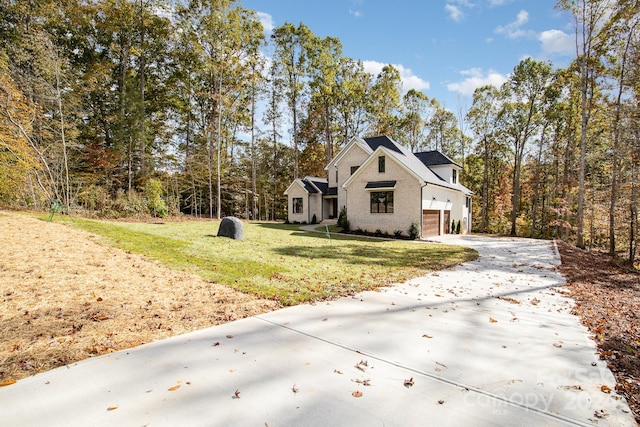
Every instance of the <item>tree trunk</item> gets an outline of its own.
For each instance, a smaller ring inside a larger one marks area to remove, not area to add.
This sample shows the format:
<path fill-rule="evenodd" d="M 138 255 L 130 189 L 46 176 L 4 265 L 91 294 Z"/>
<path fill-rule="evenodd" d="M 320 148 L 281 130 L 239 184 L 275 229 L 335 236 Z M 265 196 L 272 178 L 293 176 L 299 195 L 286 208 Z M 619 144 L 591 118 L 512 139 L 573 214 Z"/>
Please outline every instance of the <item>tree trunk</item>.
<path fill-rule="evenodd" d="M 540 182 L 540 174 L 542 153 L 544 144 L 544 137 L 546 133 L 547 124 L 546 121 L 541 132 L 540 141 L 538 147 L 537 162 L 535 170 L 534 183 L 534 193 L 532 205 L 531 225 L 530 236 L 532 239 L 535 235 L 535 233 L 538 211 L 537 213 L 539 194 Z"/>
<path fill-rule="evenodd" d="M 486 233 L 488 228 L 489 221 L 488 217 L 489 217 L 488 209 L 489 193 L 489 144 L 486 134 L 483 139 L 484 148 L 483 153 L 483 159 L 484 163 L 483 172 L 482 193 L 481 212 L 481 232 Z"/>
<path fill-rule="evenodd" d="M 67 144 L 65 134 L 65 124 L 62 106 L 62 96 L 60 86 L 60 75 L 59 58 L 56 51 L 55 56 L 56 63 L 55 66 L 56 90 L 56 94 L 58 110 L 58 114 L 60 115 L 60 131 L 63 155 L 64 180 L 63 203 L 66 208 L 69 209 L 71 200 L 70 199 L 70 189 L 69 172 L 68 161 Z"/>

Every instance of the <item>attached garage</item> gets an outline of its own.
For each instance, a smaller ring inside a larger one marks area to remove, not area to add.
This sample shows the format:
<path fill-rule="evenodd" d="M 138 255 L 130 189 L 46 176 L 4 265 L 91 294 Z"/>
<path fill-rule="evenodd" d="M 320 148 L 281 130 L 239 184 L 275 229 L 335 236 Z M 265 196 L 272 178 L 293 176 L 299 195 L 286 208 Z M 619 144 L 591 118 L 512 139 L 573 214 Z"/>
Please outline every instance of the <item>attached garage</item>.
<path fill-rule="evenodd" d="M 422 233 L 423 238 L 432 236 L 436 236 L 440 234 L 440 210 L 423 210 Z"/>
<path fill-rule="evenodd" d="M 444 213 L 444 232 L 445 234 L 449 233 L 453 233 L 453 230 L 450 229 L 451 219 L 451 211 L 449 210 L 445 210 Z"/>

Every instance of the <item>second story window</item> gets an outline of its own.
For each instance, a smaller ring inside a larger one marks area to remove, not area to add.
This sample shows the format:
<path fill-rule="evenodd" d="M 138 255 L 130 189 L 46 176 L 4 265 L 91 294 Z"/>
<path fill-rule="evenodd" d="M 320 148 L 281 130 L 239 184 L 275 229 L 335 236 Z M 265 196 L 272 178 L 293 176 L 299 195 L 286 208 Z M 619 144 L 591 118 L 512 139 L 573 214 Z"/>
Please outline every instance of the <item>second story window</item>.
<path fill-rule="evenodd" d="M 352 176 L 358 168 L 360 166 L 351 166 L 350 170 L 351 174 Z"/>
<path fill-rule="evenodd" d="M 378 159 L 378 169 L 379 173 L 384 173 L 385 171 L 385 156 L 379 156 Z"/>
<path fill-rule="evenodd" d="M 453 172 L 452 177 L 452 182 L 453 184 L 457 184 L 457 172 L 459 172 L 455 169 L 453 169 L 452 172 Z"/>

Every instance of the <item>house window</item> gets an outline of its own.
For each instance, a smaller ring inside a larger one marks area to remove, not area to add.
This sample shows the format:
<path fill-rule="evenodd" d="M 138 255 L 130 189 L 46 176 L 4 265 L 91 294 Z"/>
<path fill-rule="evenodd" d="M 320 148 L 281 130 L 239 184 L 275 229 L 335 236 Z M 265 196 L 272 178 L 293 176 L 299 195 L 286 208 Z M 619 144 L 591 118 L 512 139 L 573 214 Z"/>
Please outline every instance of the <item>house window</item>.
<path fill-rule="evenodd" d="M 336 170 L 335 175 L 335 179 L 337 185 L 338 182 L 338 170 Z"/>
<path fill-rule="evenodd" d="M 458 170 L 454 169 L 451 171 L 453 172 L 452 177 L 452 182 L 453 184 L 457 184 L 457 171 Z"/>
<path fill-rule="evenodd" d="M 466 208 L 470 208 L 471 204 L 471 199 L 470 197 L 466 197 Z"/>
<path fill-rule="evenodd" d="M 393 213 L 394 209 L 393 204 L 393 191 L 384 191 L 380 192 L 370 192 L 370 213 Z"/>
<path fill-rule="evenodd" d="M 359 167 L 360 166 L 351 166 L 350 171 L 350 172 L 352 176 L 355 172 Z"/>
<path fill-rule="evenodd" d="M 293 213 L 295 214 L 299 214 L 303 213 L 303 198 L 294 198 L 292 199 L 293 205 Z"/>
<path fill-rule="evenodd" d="M 385 156 L 379 156 L 378 159 L 378 167 L 379 173 L 384 173 L 385 171 Z"/>

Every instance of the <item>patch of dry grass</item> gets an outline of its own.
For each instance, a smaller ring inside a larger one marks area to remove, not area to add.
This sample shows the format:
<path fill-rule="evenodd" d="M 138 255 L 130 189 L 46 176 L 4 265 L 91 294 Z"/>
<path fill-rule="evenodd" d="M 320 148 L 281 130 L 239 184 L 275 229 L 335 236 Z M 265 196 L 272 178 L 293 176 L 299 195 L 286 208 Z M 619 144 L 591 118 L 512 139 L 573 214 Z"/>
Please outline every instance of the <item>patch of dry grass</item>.
<path fill-rule="evenodd" d="M 118 350 L 266 312 L 280 307 L 280 303 L 245 294 L 221 285 L 208 282 L 197 276 L 164 267 L 143 257 L 97 243 L 94 235 L 56 223 L 48 223 L 26 216 L 3 212 L 0 216 L 0 300 L 3 308 L 0 312 L 0 383 L 18 379 L 93 356 Z"/>

